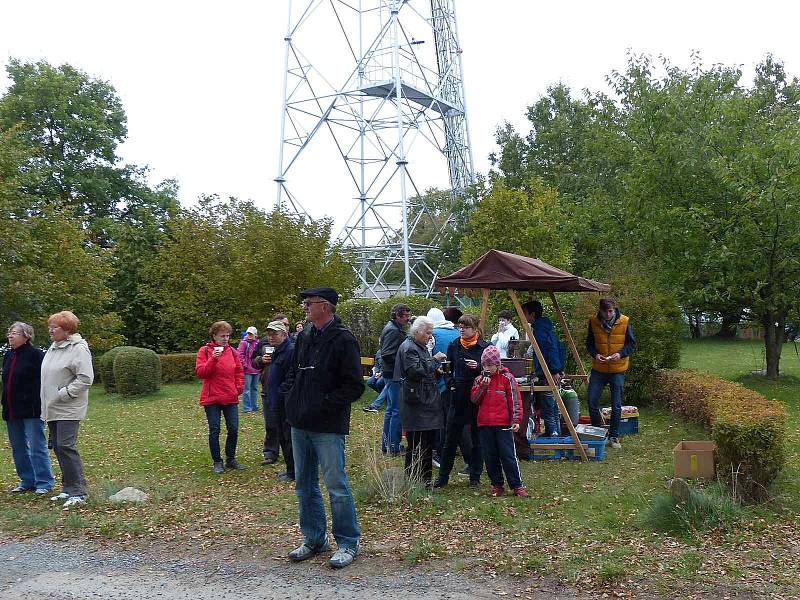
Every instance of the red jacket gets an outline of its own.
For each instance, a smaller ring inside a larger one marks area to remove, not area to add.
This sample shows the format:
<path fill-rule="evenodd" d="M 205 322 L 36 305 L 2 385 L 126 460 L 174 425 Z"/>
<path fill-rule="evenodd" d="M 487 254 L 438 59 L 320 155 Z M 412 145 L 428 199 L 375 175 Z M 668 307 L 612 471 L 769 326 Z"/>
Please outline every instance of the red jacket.
<path fill-rule="evenodd" d="M 229 346 L 225 347 L 221 356 L 217 359 L 213 355 L 214 347 L 218 345 L 211 341 L 198 350 L 195 369 L 197 376 L 203 381 L 200 399 L 200 405 L 225 404 L 237 404 L 239 395 L 243 392 L 244 384 L 244 374 L 242 365 L 233 348 Z"/>
<path fill-rule="evenodd" d="M 478 426 L 492 426 L 509 427 L 515 423 L 522 424 L 522 404 L 517 382 L 509 370 L 505 367 L 500 367 L 491 377 L 487 388 L 479 384 L 481 376 L 476 378 L 471 389 L 471 401 L 479 406 L 477 418 Z"/>

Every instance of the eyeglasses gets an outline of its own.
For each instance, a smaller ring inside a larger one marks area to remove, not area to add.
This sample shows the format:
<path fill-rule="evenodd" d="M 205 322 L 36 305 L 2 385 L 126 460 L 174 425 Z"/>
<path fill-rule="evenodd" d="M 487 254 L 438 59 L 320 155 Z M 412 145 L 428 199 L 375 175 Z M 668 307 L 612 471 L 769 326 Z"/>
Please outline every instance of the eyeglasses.
<path fill-rule="evenodd" d="M 23 332 L 11 330 L 12 331 L 8 331 L 7 336 L 7 337 L 18 336 L 23 336 L 24 334 Z"/>
<path fill-rule="evenodd" d="M 308 300 L 304 300 L 301 302 L 302 306 L 307 307 L 316 304 L 322 304 L 327 302 L 326 300 L 312 301 Z"/>

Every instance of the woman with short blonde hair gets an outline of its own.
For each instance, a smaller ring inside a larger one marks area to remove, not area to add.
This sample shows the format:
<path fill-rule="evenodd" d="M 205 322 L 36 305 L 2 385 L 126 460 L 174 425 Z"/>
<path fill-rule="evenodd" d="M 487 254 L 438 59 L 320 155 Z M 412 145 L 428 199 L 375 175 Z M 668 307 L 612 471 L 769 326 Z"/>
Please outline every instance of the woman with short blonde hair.
<path fill-rule="evenodd" d="M 87 487 L 82 460 L 76 446 L 79 427 L 88 410 L 88 396 L 94 377 L 91 354 L 87 343 L 77 331 L 81 321 L 70 311 L 61 311 L 50 316 L 48 320 L 48 331 L 52 342 L 44 357 L 41 369 L 41 390 L 42 420 L 48 424 L 51 444 L 62 472 L 62 492 L 50 499 L 54 501 L 64 500 L 65 507 L 86 503 Z"/>

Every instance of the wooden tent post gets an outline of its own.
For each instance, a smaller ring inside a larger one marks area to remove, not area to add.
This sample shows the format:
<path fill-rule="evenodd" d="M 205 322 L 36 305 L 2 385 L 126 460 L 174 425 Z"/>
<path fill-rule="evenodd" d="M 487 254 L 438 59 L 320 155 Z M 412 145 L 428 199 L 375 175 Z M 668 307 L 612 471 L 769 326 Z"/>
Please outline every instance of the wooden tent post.
<path fill-rule="evenodd" d="M 563 313 L 553 291 L 549 291 L 549 295 L 565 334 L 569 346 L 579 372 L 576 376 L 580 376 L 585 382 L 588 378 L 584 366 L 577 349 L 574 340 Z"/>
<path fill-rule="evenodd" d="M 584 462 L 589 461 L 586 452 L 578 437 L 562 399 L 560 393 L 533 333 L 522 308 L 515 291 L 512 289 L 507 289 L 508 293 L 515 307 L 541 367 L 548 383 L 547 387 L 553 394 L 560 411 L 566 417 L 564 420 L 572 437 L 574 447 Z M 533 390 L 540 386 L 531 386 Z"/>
<path fill-rule="evenodd" d="M 482 296 L 480 316 L 480 322 L 479 326 L 485 337 L 489 329 L 487 326 L 486 320 L 488 315 L 488 303 L 490 290 L 487 287 L 482 290 Z"/>

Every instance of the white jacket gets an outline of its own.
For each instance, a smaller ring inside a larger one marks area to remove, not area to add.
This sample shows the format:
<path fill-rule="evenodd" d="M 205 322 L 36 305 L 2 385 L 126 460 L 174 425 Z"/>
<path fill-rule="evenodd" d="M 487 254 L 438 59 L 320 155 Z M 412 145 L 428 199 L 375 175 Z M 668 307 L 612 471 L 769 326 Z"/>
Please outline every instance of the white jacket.
<path fill-rule="evenodd" d="M 87 414 L 89 389 L 93 382 L 94 376 L 90 351 L 87 342 L 76 332 L 61 342 L 53 342 L 46 352 L 41 369 L 41 400 L 42 404 L 41 417 L 43 421 L 74 420 L 84 420 Z"/>
<path fill-rule="evenodd" d="M 491 343 L 498 348 L 501 358 L 508 358 L 508 345 L 511 338 L 519 339 L 519 334 L 517 329 L 513 325 L 509 323 L 504 331 L 499 331 L 492 336 Z"/>

